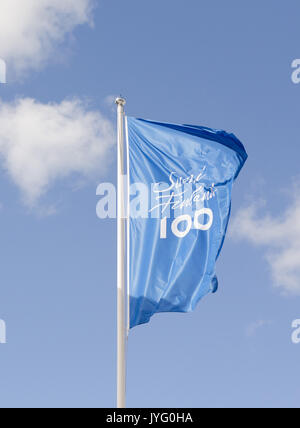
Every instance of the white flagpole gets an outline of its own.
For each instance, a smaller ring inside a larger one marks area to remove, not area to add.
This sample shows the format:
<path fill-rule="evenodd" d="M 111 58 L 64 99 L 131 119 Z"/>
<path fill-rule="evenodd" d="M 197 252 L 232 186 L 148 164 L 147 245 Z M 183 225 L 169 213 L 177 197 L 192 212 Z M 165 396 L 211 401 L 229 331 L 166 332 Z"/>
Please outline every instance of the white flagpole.
<path fill-rule="evenodd" d="M 126 382 L 126 328 L 125 317 L 126 311 L 125 294 L 125 214 L 124 169 L 124 106 L 126 102 L 123 98 L 116 98 L 118 122 L 118 157 L 117 202 L 117 408 L 125 408 Z"/>

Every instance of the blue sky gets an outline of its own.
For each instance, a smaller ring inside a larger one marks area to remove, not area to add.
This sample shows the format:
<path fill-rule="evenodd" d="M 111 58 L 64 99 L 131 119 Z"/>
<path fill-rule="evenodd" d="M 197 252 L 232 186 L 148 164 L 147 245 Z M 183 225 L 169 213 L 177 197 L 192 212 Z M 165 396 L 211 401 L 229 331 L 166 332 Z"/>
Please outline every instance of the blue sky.
<path fill-rule="evenodd" d="M 300 317 L 300 271 L 299 112 L 300 86 L 292 82 L 292 61 L 300 56 L 298 30 L 299 2 L 291 0 L 287 3 L 272 0 L 246 2 L 189 0 L 188 4 L 178 0 L 152 1 L 97 1 L 95 10 L 89 11 L 90 0 L 38 2 L 29 0 L 20 19 L 13 0 L 4 0 L 5 12 L 0 14 L 0 57 L 7 62 L 7 84 L 0 85 L 1 227 L 0 317 L 7 325 L 7 344 L 0 344 L 0 407 L 111 407 L 116 404 L 116 220 L 99 220 L 96 215 L 96 187 L 101 181 L 116 182 L 115 115 L 112 97 L 121 94 L 127 98 L 126 110 L 129 115 L 164 121 L 198 124 L 234 132 L 246 147 L 249 158 L 234 187 L 232 216 L 229 231 L 217 268 L 220 287 L 218 293 L 203 300 L 193 314 L 157 314 L 149 324 L 133 329 L 129 338 L 127 404 L 133 407 L 298 407 L 300 394 L 299 347 L 291 342 L 292 321 Z M 52 10 L 43 9 L 50 3 Z"/>

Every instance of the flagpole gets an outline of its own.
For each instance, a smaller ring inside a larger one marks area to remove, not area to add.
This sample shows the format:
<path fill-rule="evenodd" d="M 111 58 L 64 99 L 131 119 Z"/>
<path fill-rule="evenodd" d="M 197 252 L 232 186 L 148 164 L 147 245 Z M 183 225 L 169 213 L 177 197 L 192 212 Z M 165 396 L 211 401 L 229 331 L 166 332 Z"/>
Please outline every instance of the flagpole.
<path fill-rule="evenodd" d="M 117 184 L 118 188 L 117 193 L 117 274 L 117 408 L 125 408 L 126 382 L 126 331 L 125 316 L 126 312 L 125 305 L 125 214 L 124 169 L 124 107 L 126 100 L 120 97 L 115 100 L 117 105 L 118 131 L 118 173 Z"/>

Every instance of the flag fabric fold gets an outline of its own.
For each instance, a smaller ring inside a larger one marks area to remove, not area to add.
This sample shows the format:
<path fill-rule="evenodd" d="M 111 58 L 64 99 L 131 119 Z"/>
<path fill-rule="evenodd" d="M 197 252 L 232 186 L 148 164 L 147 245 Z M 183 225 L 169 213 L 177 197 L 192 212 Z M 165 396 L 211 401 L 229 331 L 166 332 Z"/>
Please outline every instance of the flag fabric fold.
<path fill-rule="evenodd" d="M 247 158 L 246 152 L 241 142 L 232 134 L 222 131 L 199 126 L 169 124 L 128 117 L 127 122 L 129 165 L 130 201 L 129 237 L 130 241 L 129 268 L 130 328 L 148 322 L 154 313 L 165 312 L 188 312 L 193 310 L 202 297 L 217 290 L 218 283 L 215 271 L 215 264 L 223 244 L 230 215 L 232 186 Z"/>

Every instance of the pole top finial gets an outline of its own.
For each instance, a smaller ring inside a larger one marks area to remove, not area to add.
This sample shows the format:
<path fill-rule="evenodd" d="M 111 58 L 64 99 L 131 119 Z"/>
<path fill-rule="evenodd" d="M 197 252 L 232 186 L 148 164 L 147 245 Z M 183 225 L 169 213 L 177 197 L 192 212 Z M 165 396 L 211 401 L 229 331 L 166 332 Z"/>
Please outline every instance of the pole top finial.
<path fill-rule="evenodd" d="M 126 104 L 126 100 L 125 99 L 121 97 L 117 97 L 115 101 L 116 104 L 119 105 L 124 106 Z"/>

